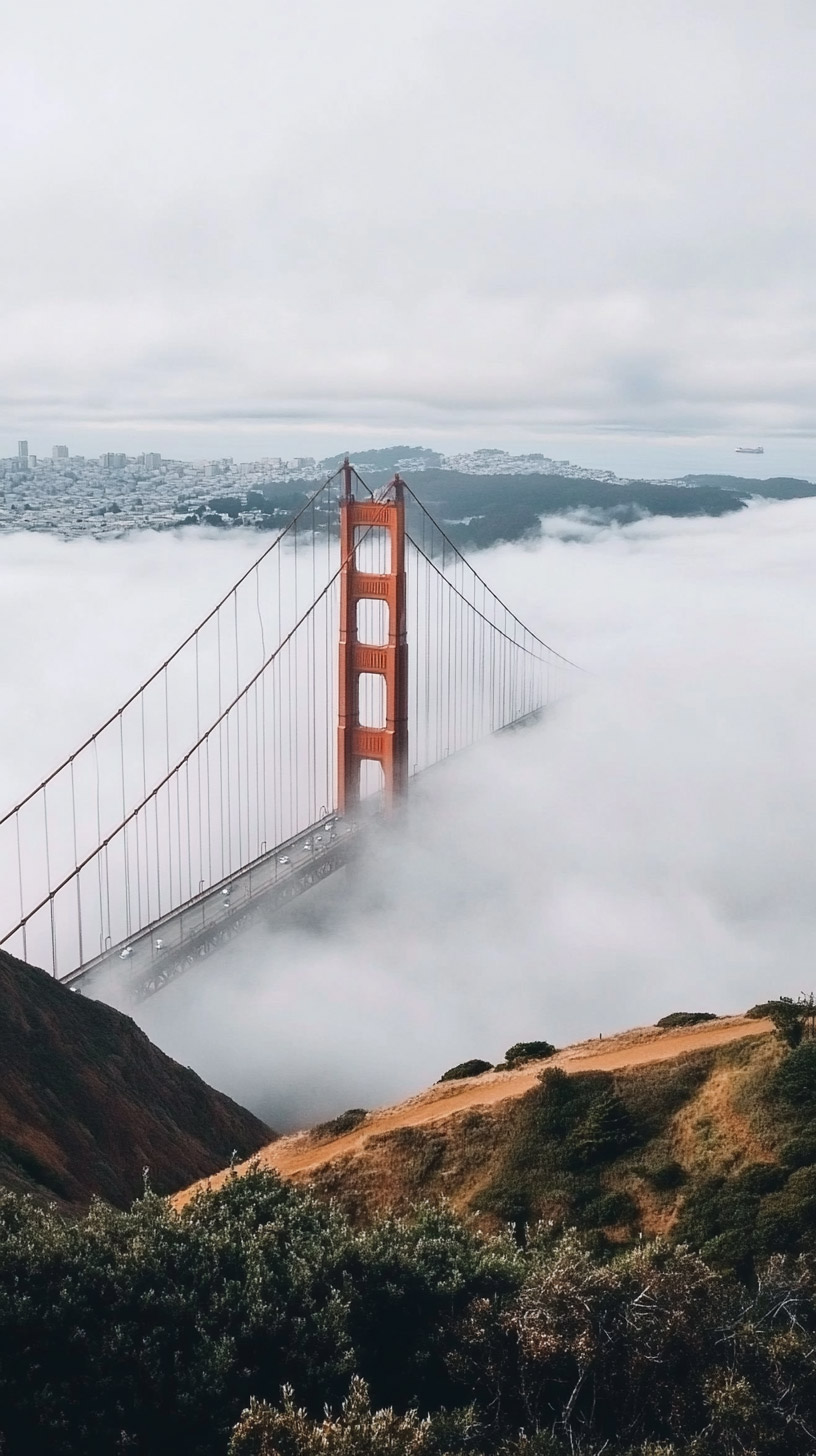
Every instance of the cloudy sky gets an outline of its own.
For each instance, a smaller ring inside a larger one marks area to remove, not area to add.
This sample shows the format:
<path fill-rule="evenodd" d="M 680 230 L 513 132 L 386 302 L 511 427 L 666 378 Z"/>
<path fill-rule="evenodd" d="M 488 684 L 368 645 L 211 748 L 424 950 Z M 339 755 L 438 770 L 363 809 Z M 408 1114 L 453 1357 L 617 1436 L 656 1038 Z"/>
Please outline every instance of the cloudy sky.
<path fill-rule="evenodd" d="M 803 0 L 415 0 L 403 6 L 375 0 L 145 0 L 114 6 L 104 0 L 7 0 L 0 22 L 0 311 L 0 454 L 25 436 L 42 452 L 59 438 L 78 450 L 159 448 L 166 454 L 326 453 L 341 446 L 415 439 L 442 445 L 558 446 L 573 457 L 626 464 L 620 442 L 681 442 L 695 468 L 757 438 L 780 448 L 776 461 L 808 474 L 816 425 L 816 283 L 814 279 L 816 11 Z"/>

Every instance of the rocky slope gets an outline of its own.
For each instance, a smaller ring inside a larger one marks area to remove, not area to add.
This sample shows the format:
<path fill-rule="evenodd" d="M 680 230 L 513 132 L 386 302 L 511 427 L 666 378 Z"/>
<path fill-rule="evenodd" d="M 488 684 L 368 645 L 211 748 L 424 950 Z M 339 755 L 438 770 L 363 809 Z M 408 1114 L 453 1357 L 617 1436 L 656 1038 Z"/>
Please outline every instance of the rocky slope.
<path fill-rule="evenodd" d="M 0 1186 L 53 1199 L 66 1208 L 83 1208 L 94 1194 L 123 1207 L 142 1191 L 145 1168 L 155 1192 L 168 1193 L 224 1166 L 235 1152 L 244 1159 L 275 1136 L 265 1124 L 157 1049 L 130 1018 L 68 990 L 41 971 L 0 952 Z"/>

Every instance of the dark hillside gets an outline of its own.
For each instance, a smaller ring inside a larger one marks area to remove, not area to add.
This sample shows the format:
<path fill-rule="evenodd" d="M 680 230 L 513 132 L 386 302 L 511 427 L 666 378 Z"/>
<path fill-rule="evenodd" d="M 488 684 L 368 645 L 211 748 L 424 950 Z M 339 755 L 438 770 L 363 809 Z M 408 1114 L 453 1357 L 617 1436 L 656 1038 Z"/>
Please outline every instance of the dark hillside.
<path fill-rule="evenodd" d="M 95 1193 L 116 1206 L 127 1206 L 143 1189 L 143 1169 L 147 1168 L 154 1191 L 165 1194 L 223 1166 L 234 1152 L 246 1158 L 274 1136 L 261 1121 L 157 1049 L 129 1017 L 68 990 L 41 971 L 0 951 L 0 1186 L 57 1200 L 63 1207 L 85 1207 Z"/>
<path fill-rule="evenodd" d="M 688 475 L 682 478 L 691 486 L 715 488 L 735 492 L 742 496 L 755 496 L 782 501 L 816 496 L 816 486 L 811 482 L 796 478 L 776 477 L 761 479 L 716 475 Z"/>
<path fill-rule="evenodd" d="M 405 472 L 405 478 L 431 513 L 446 524 L 451 538 L 462 547 L 484 548 L 498 541 L 513 541 L 539 532 L 541 517 L 588 510 L 606 521 L 627 524 L 649 515 L 677 517 L 722 515 L 743 509 L 744 501 L 739 493 L 714 486 L 685 486 L 647 481 L 624 483 L 579 479 L 554 475 L 497 476 L 475 476 L 430 468 L 418 473 Z"/>

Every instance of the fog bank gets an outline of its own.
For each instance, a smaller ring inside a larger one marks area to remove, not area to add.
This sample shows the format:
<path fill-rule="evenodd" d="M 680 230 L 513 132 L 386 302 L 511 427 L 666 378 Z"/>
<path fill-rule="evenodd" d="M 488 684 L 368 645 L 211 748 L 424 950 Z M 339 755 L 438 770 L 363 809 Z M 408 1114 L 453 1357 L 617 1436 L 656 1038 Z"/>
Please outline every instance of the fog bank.
<path fill-rule="evenodd" d="M 591 670 L 581 690 L 535 729 L 506 735 L 428 775 L 400 821 L 381 833 L 361 862 L 278 930 L 255 932 L 136 1011 L 140 1023 L 166 1050 L 282 1128 L 356 1105 L 369 1106 L 415 1090 L 467 1055 L 498 1059 L 512 1040 L 543 1036 L 559 1043 L 648 1021 L 672 1009 L 740 1010 L 763 996 L 809 989 L 816 918 L 816 880 L 811 845 L 816 813 L 816 782 L 810 716 L 816 679 L 811 642 L 816 606 L 816 502 L 756 507 L 724 520 L 649 521 L 613 531 L 582 521 L 550 522 L 540 542 L 485 552 L 479 569 L 530 626 Z M 188 617 L 259 543 L 232 537 L 63 544 L 21 537 L 0 539 L 0 574 L 6 607 L 32 619 L 32 633 L 5 633 L 0 658 L 7 699 L 0 730 L 3 787 L 43 773 L 70 743 L 64 735 L 113 705 L 131 665 L 154 663 L 159 623 L 176 639 Z M 61 613 L 66 596 L 73 602 L 68 629 Z"/>

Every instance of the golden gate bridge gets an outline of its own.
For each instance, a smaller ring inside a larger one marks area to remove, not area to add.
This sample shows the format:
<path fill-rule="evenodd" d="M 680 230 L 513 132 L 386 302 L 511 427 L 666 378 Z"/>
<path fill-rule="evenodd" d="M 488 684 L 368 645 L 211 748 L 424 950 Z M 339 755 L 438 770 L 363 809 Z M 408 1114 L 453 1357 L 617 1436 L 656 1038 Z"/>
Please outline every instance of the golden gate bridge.
<path fill-rule="evenodd" d="M 561 696 L 576 667 L 524 625 L 492 590 L 398 474 L 376 494 L 346 458 L 183 642 L 88 739 L 0 819 L 1 947 L 43 966 L 75 990 L 94 989 L 114 967 L 134 999 L 150 995 L 241 933 L 259 916 L 268 916 L 346 864 L 370 815 L 395 807 L 416 775 L 495 733 L 532 720 Z"/>

